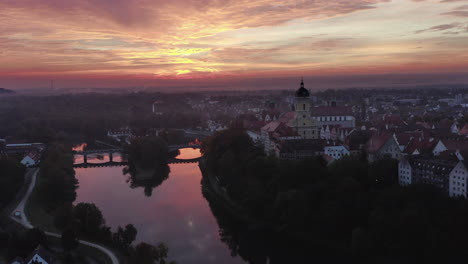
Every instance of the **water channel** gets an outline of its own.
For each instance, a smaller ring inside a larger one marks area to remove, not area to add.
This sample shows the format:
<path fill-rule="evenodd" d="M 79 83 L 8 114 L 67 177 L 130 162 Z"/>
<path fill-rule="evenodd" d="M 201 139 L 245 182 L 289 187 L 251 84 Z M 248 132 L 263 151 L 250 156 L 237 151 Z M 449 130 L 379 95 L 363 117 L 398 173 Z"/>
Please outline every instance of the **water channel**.
<path fill-rule="evenodd" d="M 231 251 L 226 243 L 221 241 L 220 228 L 208 202 L 202 194 L 201 181 L 202 176 L 197 162 L 187 164 L 171 164 L 169 177 L 150 191 L 151 195 L 146 194 L 145 189 L 129 182 L 129 176 L 123 174 L 123 167 L 76 168 L 76 176 L 79 181 L 79 186 L 76 203 L 82 202 L 95 203 L 100 209 L 109 226 L 113 228 L 131 223 L 138 229 L 137 242 L 141 241 L 153 244 L 164 242 L 169 248 L 170 259 L 182 264 L 209 263 L 247 263 L 238 256 L 231 256 Z M 199 156 L 200 152 L 196 149 L 180 149 L 179 159 L 191 159 Z M 106 156 L 90 155 L 87 161 L 91 163 L 104 163 L 110 159 Z M 75 163 L 81 163 L 83 158 L 77 155 Z M 114 155 L 114 161 L 121 161 L 118 155 Z"/>

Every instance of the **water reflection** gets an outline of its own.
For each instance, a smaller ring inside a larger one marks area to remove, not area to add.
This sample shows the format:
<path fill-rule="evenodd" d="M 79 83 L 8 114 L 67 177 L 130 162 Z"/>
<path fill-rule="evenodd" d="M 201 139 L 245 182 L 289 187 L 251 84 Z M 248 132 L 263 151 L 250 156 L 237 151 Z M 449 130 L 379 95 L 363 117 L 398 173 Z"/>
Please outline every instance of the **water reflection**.
<path fill-rule="evenodd" d="M 126 182 L 128 176 L 122 175 L 122 167 L 113 167 L 76 169 L 76 174 L 80 184 L 76 203 L 83 202 L 93 202 L 101 209 L 108 225 L 115 227 L 129 223 L 134 224 L 138 230 L 137 242 L 144 241 L 150 243 L 164 242 L 168 245 L 170 258 L 175 260 L 179 263 L 187 264 L 210 263 L 216 264 L 221 263 L 232 264 L 245 263 L 240 257 L 232 257 L 228 248 L 220 239 L 219 228 L 206 200 L 202 195 L 200 183 L 201 179 L 201 173 L 196 163 L 170 165 L 170 175 L 159 187 L 152 189 L 152 197 L 147 197 L 140 192 L 130 188 Z M 197 156 L 190 156 L 190 153 L 200 155 L 191 149 L 182 149 L 180 156 L 190 159 Z"/>
<path fill-rule="evenodd" d="M 194 148 L 184 148 L 179 150 L 180 153 L 179 154 L 176 158 L 178 159 L 185 160 L 197 158 L 201 157 L 201 154 L 200 149 Z"/>
<path fill-rule="evenodd" d="M 168 165 L 161 165 L 154 168 L 148 169 L 144 169 L 140 168 L 136 165 L 130 164 L 123 169 L 123 174 L 128 176 L 127 183 L 130 183 L 130 187 L 133 189 L 140 187 L 143 187 L 145 196 L 149 197 L 152 195 L 153 189 L 157 187 L 163 183 L 163 181 L 167 180 L 169 176 L 170 169 Z"/>

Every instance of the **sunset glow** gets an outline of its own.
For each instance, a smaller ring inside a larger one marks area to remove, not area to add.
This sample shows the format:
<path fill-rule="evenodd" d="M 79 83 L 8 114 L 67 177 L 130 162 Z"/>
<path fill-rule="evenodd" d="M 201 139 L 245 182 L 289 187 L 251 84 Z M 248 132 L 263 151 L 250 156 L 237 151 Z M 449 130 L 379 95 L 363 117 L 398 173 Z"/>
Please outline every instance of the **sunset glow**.
<path fill-rule="evenodd" d="M 323 75 L 421 73 L 462 73 L 468 71 L 468 0 L 395 0 L 391 1 L 365 0 L 289 0 L 277 1 L 255 0 L 103 0 L 81 1 L 46 0 L 2 0 L 0 5 L 0 84 L 15 85 L 13 80 L 36 79 L 113 79 L 128 80 L 137 79 L 150 80 L 152 85 L 164 79 L 195 79 L 206 78 L 219 79 L 237 77 L 319 76 Z"/>

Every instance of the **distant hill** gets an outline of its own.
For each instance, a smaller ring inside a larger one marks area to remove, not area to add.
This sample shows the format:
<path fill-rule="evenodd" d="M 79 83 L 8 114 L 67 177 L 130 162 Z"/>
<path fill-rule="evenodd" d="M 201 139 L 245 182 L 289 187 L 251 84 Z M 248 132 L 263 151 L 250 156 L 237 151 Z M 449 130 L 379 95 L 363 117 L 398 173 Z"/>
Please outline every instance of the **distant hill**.
<path fill-rule="evenodd" d="M 14 91 L 4 88 L 0 88 L 0 94 L 11 94 L 15 93 Z"/>

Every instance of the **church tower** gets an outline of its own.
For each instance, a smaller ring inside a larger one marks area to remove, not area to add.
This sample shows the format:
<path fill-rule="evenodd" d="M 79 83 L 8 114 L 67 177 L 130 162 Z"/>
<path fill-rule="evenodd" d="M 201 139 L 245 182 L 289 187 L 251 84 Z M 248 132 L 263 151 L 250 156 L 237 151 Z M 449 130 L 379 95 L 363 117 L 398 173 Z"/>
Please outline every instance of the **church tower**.
<path fill-rule="evenodd" d="M 319 132 L 318 127 L 314 126 L 314 122 L 311 117 L 311 103 L 309 90 L 305 89 L 303 79 L 301 82 L 300 88 L 296 91 L 295 96 L 294 110 L 295 112 L 295 118 L 293 122 L 295 129 L 300 136 L 305 139 L 315 139 L 319 138 Z"/>

